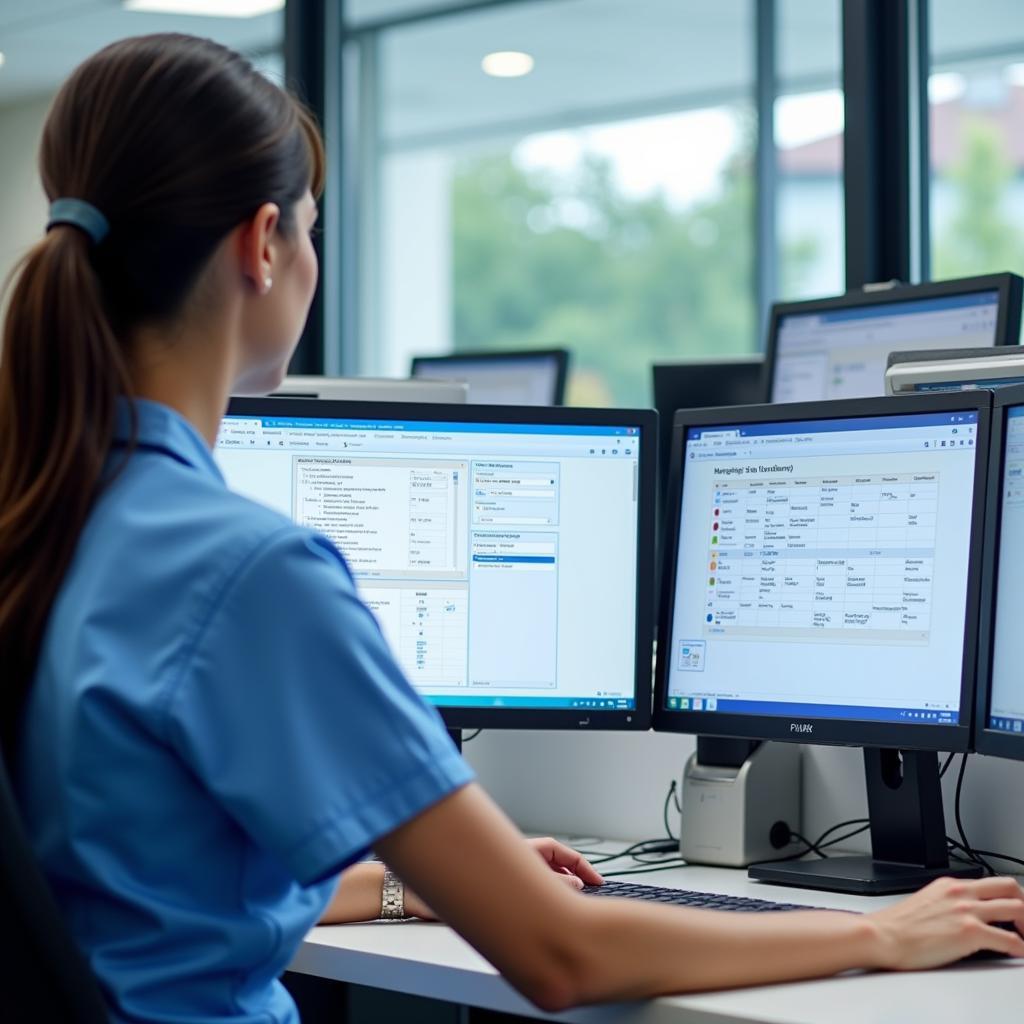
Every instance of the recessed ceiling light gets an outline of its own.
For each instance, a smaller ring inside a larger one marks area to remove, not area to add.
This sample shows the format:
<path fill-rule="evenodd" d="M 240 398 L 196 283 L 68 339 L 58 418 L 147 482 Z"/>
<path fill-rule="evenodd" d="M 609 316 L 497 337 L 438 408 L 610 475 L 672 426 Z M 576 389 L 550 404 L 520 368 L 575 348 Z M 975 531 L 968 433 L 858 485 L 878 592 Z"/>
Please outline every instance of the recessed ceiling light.
<path fill-rule="evenodd" d="M 123 0 L 123 5 L 126 10 L 141 12 L 220 17 L 248 18 L 283 10 L 286 0 Z"/>
<path fill-rule="evenodd" d="M 482 70 L 490 76 L 509 78 L 525 76 L 533 70 L 534 60 L 532 56 L 524 52 L 516 51 L 498 51 L 486 55 L 482 61 Z"/>

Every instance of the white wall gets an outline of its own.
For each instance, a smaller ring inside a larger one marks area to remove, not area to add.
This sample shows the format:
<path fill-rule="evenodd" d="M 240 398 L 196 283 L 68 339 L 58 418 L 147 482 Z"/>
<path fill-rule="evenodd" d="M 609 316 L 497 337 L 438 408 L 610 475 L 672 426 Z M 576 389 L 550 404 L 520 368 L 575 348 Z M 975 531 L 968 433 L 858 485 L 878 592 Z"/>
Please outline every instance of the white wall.
<path fill-rule="evenodd" d="M 41 237 L 45 223 L 47 204 L 38 178 L 37 159 L 40 134 L 51 100 L 50 96 L 8 106 L 0 106 L 0 281 L 4 280 L 17 261 L 31 245 Z"/>
<path fill-rule="evenodd" d="M 678 777 L 694 745 L 693 738 L 684 735 L 485 731 L 464 749 L 482 784 L 520 826 L 531 831 L 569 835 L 626 838 L 656 837 L 663 834 L 662 809 L 669 782 Z M 975 847 L 1024 856 L 1024 763 L 970 756 L 961 804 L 967 836 Z M 861 751 L 855 748 L 806 747 L 803 760 L 804 834 L 813 838 L 832 825 L 867 814 Z M 944 779 L 947 835 L 955 835 L 952 800 L 959 756 Z M 867 850 L 866 834 L 848 848 Z M 674 833 L 680 824 L 673 810 L 671 821 Z"/>

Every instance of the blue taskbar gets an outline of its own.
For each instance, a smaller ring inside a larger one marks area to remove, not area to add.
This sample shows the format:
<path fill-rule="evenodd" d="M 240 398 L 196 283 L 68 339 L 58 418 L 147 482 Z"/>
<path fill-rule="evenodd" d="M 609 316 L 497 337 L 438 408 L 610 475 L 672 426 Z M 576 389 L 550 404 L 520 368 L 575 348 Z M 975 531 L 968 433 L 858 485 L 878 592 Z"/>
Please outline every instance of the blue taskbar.
<path fill-rule="evenodd" d="M 990 717 L 989 728 L 996 731 L 1018 734 L 1024 734 L 1024 719 L 1017 718 L 995 717 Z"/>
<path fill-rule="evenodd" d="M 503 696 L 456 696 L 429 694 L 420 694 L 428 703 L 440 707 L 511 708 L 533 709 L 606 710 L 611 711 L 634 710 L 636 705 L 632 698 L 543 698 L 529 697 L 519 698 Z"/>
<path fill-rule="evenodd" d="M 947 726 L 959 724 L 959 712 L 955 710 L 942 710 L 915 708 L 890 708 L 849 705 L 833 705 L 728 699 L 718 697 L 670 696 L 665 700 L 669 711 L 700 711 L 742 715 L 749 714 L 777 717 L 861 720 L 889 722 L 911 722 L 924 725 L 930 724 Z"/>

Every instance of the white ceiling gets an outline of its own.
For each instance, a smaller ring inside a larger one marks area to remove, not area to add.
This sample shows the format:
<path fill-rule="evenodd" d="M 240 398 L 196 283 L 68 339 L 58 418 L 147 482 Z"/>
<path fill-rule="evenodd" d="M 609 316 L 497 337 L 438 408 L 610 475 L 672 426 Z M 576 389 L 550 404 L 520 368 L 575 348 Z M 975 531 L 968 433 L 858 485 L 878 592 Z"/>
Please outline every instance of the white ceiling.
<path fill-rule="evenodd" d="M 383 37 L 381 48 L 383 107 L 382 131 L 386 146 L 476 136 L 502 126 L 579 123 L 589 121 L 591 113 L 607 120 L 737 100 L 753 102 L 754 54 L 754 0 L 549 0 L 518 5 L 511 4 L 395 29 Z M 780 0 L 779 73 L 783 87 L 794 82 L 825 88 L 839 86 L 839 0 Z M 536 58 L 535 70 L 525 78 L 510 80 L 493 79 L 481 72 L 480 61 L 489 51 L 522 49 Z"/>
<path fill-rule="evenodd" d="M 126 36 L 168 31 L 188 32 L 210 37 L 249 54 L 264 52 L 280 47 L 283 37 L 283 17 L 280 13 L 245 19 L 160 15 L 124 10 L 119 0 L 0 0 L 0 52 L 5 53 L 5 63 L 0 69 L 0 106 L 32 96 L 52 93 L 75 66 L 88 56 L 110 42 Z"/>
<path fill-rule="evenodd" d="M 418 138 L 484 131 L 493 125 L 566 120 L 586 111 L 618 108 L 627 116 L 641 109 L 682 109 L 710 96 L 749 96 L 752 90 L 754 0 L 533 0 L 415 23 L 389 32 L 380 40 L 384 139 L 400 144 Z M 187 31 L 209 36 L 248 53 L 265 53 L 280 47 L 284 28 L 282 14 L 240 19 L 156 15 L 124 11 L 119 0 L 0 0 L 0 49 L 7 59 L 0 71 L 0 105 L 52 92 L 81 60 L 115 38 L 154 31 Z M 825 88 L 839 85 L 839 0 L 776 0 L 780 18 L 779 73 L 784 88 L 809 82 Z M 995 47 L 1024 54 L 1024 0 L 930 0 L 933 45 L 940 68 L 945 54 Z M 458 4 L 463 0 L 345 0 L 348 19 L 353 25 Z M 483 76 L 478 63 L 486 52 L 521 47 L 537 57 L 536 71 L 525 79 L 500 81 Z"/>

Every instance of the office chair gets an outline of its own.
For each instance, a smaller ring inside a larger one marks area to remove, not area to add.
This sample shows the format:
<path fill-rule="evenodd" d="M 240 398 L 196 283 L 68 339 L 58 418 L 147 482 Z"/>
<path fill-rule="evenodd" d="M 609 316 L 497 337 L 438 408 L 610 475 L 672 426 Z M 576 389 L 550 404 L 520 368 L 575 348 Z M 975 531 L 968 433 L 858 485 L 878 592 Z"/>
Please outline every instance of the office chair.
<path fill-rule="evenodd" d="M 29 844 L 9 780 L 5 759 L 0 751 L 0 959 L 0 1015 L 6 1022 L 59 1021 L 69 1024 L 110 1024 L 99 986 L 71 938 Z"/>

